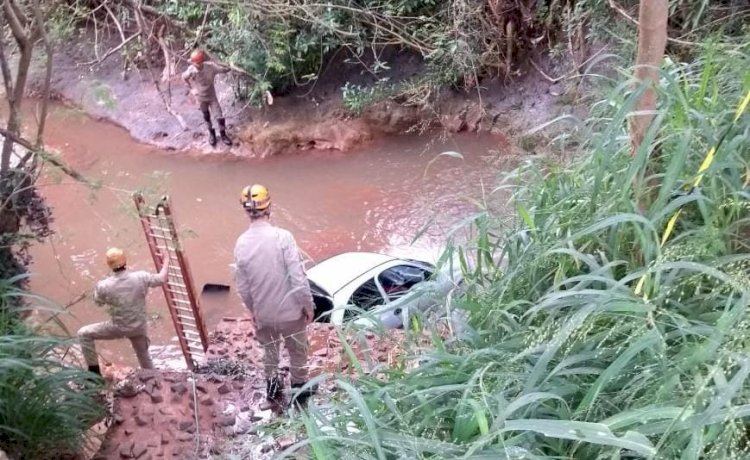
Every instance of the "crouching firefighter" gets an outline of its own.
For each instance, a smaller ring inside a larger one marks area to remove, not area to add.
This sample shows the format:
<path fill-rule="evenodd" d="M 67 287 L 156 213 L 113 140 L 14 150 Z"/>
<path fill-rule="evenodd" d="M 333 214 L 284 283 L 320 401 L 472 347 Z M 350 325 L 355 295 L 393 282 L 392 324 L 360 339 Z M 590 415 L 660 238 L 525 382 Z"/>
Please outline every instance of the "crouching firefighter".
<path fill-rule="evenodd" d="M 278 408 L 283 404 L 283 381 L 278 374 L 280 343 L 284 343 L 290 357 L 290 368 L 292 392 L 292 404 L 303 408 L 316 389 L 310 386 L 303 388 L 307 382 L 307 361 L 308 341 L 306 327 L 313 319 L 314 303 L 298 247 L 290 232 L 272 225 L 269 221 L 271 202 L 268 190 L 263 185 L 252 185 L 242 190 L 240 201 L 250 220 L 249 228 L 238 238 L 234 249 L 235 279 L 240 297 L 255 319 L 257 339 L 264 349 L 264 368 L 267 384 L 267 400 Z"/>
<path fill-rule="evenodd" d="M 84 326 L 78 332 L 83 354 L 89 371 L 101 375 L 97 354 L 95 348 L 95 340 L 129 339 L 136 354 L 140 367 L 146 369 L 152 369 L 153 365 L 148 349 L 147 320 L 145 305 L 146 296 L 149 288 L 160 286 L 166 281 L 170 260 L 167 252 L 163 257 L 161 270 L 157 275 L 144 271 L 127 271 L 127 260 L 124 251 L 118 248 L 110 248 L 106 254 L 107 264 L 112 271 L 110 276 L 98 282 L 94 292 L 94 300 L 97 305 L 108 307 L 111 320 Z"/>
<path fill-rule="evenodd" d="M 214 81 L 217 74 L 227 73 L 230 69 L 213 62 L 206 62 L 205 53 L 201 50 L 194 50 L 190 57 L 190 64 L 187 70 L 182 74 L 182 78 L 190 89 L 190 91 L 196 98 L 208 129 L 209 137 L 209 144 L 213 147 L 217 142 L 216 134 L 211 121 L 212 113 L 218 123 L 221 140 L 225 144 L 231 146 L 232 142 L 226 132 L 225 119 L 216 94 Z"/>

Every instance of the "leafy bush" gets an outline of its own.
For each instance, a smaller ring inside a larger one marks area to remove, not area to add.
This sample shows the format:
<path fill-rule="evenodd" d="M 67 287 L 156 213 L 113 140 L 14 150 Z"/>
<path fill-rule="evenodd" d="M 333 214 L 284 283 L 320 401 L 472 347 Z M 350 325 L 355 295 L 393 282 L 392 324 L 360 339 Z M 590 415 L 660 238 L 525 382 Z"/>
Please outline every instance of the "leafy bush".
<path fill-rule="evenodd" d="M 590 121 L 584 156 L 574 166 L 527 163 L 507 179 L 504 186 L 512 188 L 518 216 L 510 226 L 488 212 L 475 218 L 475 246 L 455 248 L 462 261 L 471 253 L 479 263 L 467 275 L 467 292 L 455 305 L 471 312 L 471 328 L 457 337 L 444 340 L 434 333 L 432 348 L 395 367 L 353 381 L 339 380 L 343 396 L 328 406 L 311 410 L 305 421 L 309 438 L 290 450 L 309 444 L 316 458 L 470 458 L 744 458 L 749 442 L 745 422 L 750 415 L 750 359 L 748 355 L 750 284 L 750 212 L 747 171 L 750 164 L 750 113 L 737 116 L 736 107 L 750 90 L 747 38 L 736 44 L 709 44 L 695 63 L 670 63 L 664 70 L 660 97 L 661 107 L 643 148 L 631 157 L 624 123 L 636 100 L 628 82 L 616 88 L 613 97 L 598 107 L 598 116 Z M 694 188 L 699 167 L 710 147 L 719 145 L 715 159 Z M 671 219 L 678 212 L 674 231 L 665 238 Z"/>

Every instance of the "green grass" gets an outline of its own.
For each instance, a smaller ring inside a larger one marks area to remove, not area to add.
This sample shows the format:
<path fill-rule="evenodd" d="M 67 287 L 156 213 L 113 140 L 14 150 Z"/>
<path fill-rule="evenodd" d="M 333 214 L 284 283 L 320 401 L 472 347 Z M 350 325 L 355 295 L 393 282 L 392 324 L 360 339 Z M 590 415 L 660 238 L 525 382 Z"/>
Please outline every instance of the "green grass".
<path fill-rule="evenodd" d="M 304 419 L 308 437 L 287 453 L 308 446 L 314 458 L 565 458 L 588 459 L 651 458 L 747 458 L 750 444 L 745 425 L 750 415 L 750 316 L 750 112 L 734 121 L 736 107 L 750 88 L 750 46 L 745 43 L 710 43 L 703 48 L 700 58 L 691 63 L 668 63 L 663 70 L 659 112 L 644 147 L 631 158 L 625 122 L 636 101 L 628 81 L 616 88 L 609 99 L 593 108 L 593 116 L 584 127 L 588 139 L 574 165 L 529 162 L 510 175 L 500 187 L 512 189 L 517 216 L 510 222 L 487 211 L 473 217 L 475 239 L 471 244 L 450 248 L 445 260 L 456 254 L 464 263 L 468 289 L 450 305 L 470 312 L 470 327 L 459 335 L 443 337 L 433 334 L 429 351 L 415 347 L 402 365 L 351 381 L 339 379 L 341 394 L 327 405 L 312 409 Z M 693 193 L 687 193 L 709 148 L 720 143 L 716 158 Z M 661 244 L 667 222 L 679 209 L 681 213 L 671 237 Z"/>
<path fill-rule="evenodd" d="M 63 362 L 62 357 L 68 353 L 71 343 L 67 340 L 44 335 L 21 322 L 10 309 L 18 303 L 16 299 L 22 296 L 29 304 L 35 300 L 30 294 L 17 290 L 10 281 L 3 281 L 0 285 L 0 448 L 12 458 L 23 459 L 48 459 L 67 458 L 79 451 L 85 441 L 83 435 L 104 413 L 104 408 L 93 399 L 101 387 L 100 380 L 89 380 L 93 375 Z"/>

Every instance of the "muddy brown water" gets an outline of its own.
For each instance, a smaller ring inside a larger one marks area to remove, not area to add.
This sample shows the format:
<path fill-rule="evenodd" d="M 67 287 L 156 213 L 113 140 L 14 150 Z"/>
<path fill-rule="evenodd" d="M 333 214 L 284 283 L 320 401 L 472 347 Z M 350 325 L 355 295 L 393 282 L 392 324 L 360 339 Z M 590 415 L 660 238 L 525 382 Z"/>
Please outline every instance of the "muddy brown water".
<path fill-rule="evenodd" d="M 50 112 L 45 141 L 74 168 L 101 183 L 99 190 L 92 190 L 48 168 L 40 183 L 42 192 L 54 209 L 54 235 L 48 242 L 34 246 L 33 290 L 63 306 L 87 292 L 88 297 L 71 306 L 61 318 L 72 334 L 83 324 L 107 319 L 106 311 L 95 306 L 90 296 L 94 283 L 108 273 L 102 257 L 108 246 L 116 245 L 126 248 L 131 268 L 154 270 L 130 194 L 138 188 L 155 197 L 168 193 L 172 200 L 177 223 L 198 292 L 204 283 L 232 284 L 230 266 L 234 241 L 249 222 L 239 206 L 239 193 L 243 186 L 258 182 L 269 186 L 273 201 L 273 222 L 292 231 L 299 245 L 314 262 L 344 251 L 376 251 L 399 255 L 436 257 L 447 233 L 466 216 L 476 211 L 475 200 L 481 200 L 496 184 L 499 173 L 514 163 L 493 139 L 467 135 L 443 140 L 429 136 L 385 137 L 352 152 L 306 152 L 261 160 L 203 156 L 161 151 L 134 142 L 125 130 L 108 123 L 93 120 L 76 109 L 56 105 Z M 160 290 L 152 290 L 148 299 L 152 345 L 175 344 L 174 331 Z M 224 317 L 244 314 L 233 287 L 230 295 L 201 299 L 206 325 L 210 330 Z M 103 360 L 125 365 L 135 364 L 127 341 L 102 343 L 98 348 Z M 438 154 L 447 151 L 461 152 L 463 159 Z M 426 232 L 420 232 L 429 221 L 433 223 Z M 421 233 L 421 237 L 411 245 L 414 236 Z"/>

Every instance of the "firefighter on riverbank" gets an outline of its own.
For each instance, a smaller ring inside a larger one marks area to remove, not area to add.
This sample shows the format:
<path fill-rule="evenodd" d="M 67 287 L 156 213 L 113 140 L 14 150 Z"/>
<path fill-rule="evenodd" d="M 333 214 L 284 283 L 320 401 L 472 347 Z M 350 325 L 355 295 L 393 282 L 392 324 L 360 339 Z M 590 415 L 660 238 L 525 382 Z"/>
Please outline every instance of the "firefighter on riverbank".
<path fill-rule="evenodd" d="M 159 286 L 166 282 L 170 260 L 167 252 L 164 256 L 161 270 L 157 275 L 144 271 L 127 271 L 127 260 L 124 251 L 118 248 L 110 248 L 106 254 L 106 263 L 113 272 L 110 276 L 98 282 L 94 292 L 94 300 L 97 305 L 108 307 L 111 320 L 84 326 L 78 332 L 83 354 L 89 371 L 101 375 L 97 354 L 95 348 L 95 340 L 106 340 L 128 338 L 132 345 L 141 368 L 152 369 L 153 365 L 148 349 L 149 341 L 147 334 L 147 318 L 145 308 L 146 295 L 150 288 Z"/>
<path fill-rule="evenodd" d="M 253 315 L 256 325 L 256 337 L 264 349 L 264 367 L 267 384 L 267 400 L 280 406 L 283 399 L 283 381 L 278 374 L 280 343 L 284 343 L 290 356 L 290 368 L 293 404 L 303 406 L 314 392 L 314 388 L 301 389 L 307 382 L 307 361 L 308 341 L 306 327 L 313 319 L 314 303 L 298 247 L 290 232 L 274 226 L 269 222 L 271 201 L 268 190 L 263 185 L 252 185 L 242 190 L 240 201 L 250 220 L 249 228 L 238 238 L 234 251 L 235 279 L 239 294 L 246 307 Z"/>
<path fill-rule="evenodd" d="M 215 146 L 217 142 L 216 134 L 211 121 L 212 114 L 218 123 L 221 140 L 225 144 L 231 146 L 232 142 L 226 132 L 225 119 L 217 97 L 214 83 L 215 75 L 223 73 L 227 73 L 230 69 L 214 62 L 206 61 L 205 53 L 201 50 L 196 50 L 191 53 L 189 67 L 181 76 L 196 99 L 208 129 L 210 146 Z"/>

